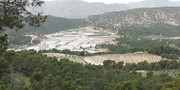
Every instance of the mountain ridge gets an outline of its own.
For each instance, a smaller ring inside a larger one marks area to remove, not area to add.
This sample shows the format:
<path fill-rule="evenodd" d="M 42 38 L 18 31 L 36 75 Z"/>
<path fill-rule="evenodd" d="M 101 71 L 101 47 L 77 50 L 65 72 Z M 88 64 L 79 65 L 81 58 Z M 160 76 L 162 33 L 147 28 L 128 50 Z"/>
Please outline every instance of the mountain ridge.
<path fill-rule="evenodd" d="M 157 8 L 144 8 L 128 10 L 119 12 L 113 12 L 105 14 L 98 15 L 94 15 L 90 16 L 85 20 L 89 22 L 92 24 L 96 25 L 100 24 L 104 24 L 105 27 L 107 25 L 103 23 L 106 23 L 110 25 L 110 24 L 115 27 L 120 27 L 124 25 L 145 25 L 159 23 L 170 24 L 168 25 L 179 26 L 180 24 L 180 20 L 178 20 L 180 17 L 180 16 L 177 15 L 180 15 L 180 7 L 161 7 Z M 107 28 L 109 27 L 108 25 Z"/>
<path fill-rule="evenodd" d="M 103 3 L 88 3 L 83 1 L 77 0 L 78 1 L 74 0 L 72 0 L 70 1 L 63 2 L 57 1 L 46 1 L 44 6 L 42 7 L 45 15 L 50 15 L 58 17 L 71 18 L 77 19 L 78 18 L 85 18 L 90 15 L 94 15 L 101 14 L 114 11 L 120 11 L 128 9 L 126 8 L 128 7 L 122 4 L 113 4 L 107 5 Z"/>
<path fill-rule="evenodd" d="M 166 29 L 166 35 L 173 36 L 178 36 L 180 30 L 177 29 L 180 27 L 180 7 L 160 7 L 156 8 L 143 8 L 128 10 L 116 12 L 112 12 L 104 14 L 96 15 L 92 15 L 85 19 L 70 19 L 59 17 L 49 16 L 46 22 L 47 23 L 41 24 L 43 25 L 36 29 L 36 28 L 29 27 L 19 31 L 21 32 L 19 33 L 29 34 L 33 34 L 37 35 L 42 34 L 48 34 L 57 32 L 70 29 L 76 29 L 82 27 L 88 26 L 92 26 L 98 29 L 99 28 L 105 29 L 106 30 L 110 30 L 113 32 L 120 33 L 118 32 L 124 30 L 125 32 L 128 28 L 130 32 L 131 31 L 135 29 L 140 29 L 139 33 L 140 32 L 144 32 L 144 28 L 146 30 L 150 28 L 153 30 L 149 30 L 148 33 L 151 31 L 151 33 L 156 32 L 155 30 L 154 32 L 154 28 L 158 28 L 160 34 L 161 30 Z M 176 31 L 170 32 L 169 32 L 172 28 Z M 167 34 L 170 33 L 172 34 Z"/>
<path fill-rule="evenodd" d="M 113 32 L 119 33 L 123 31 L 126 31 L 135 33 L 139 32 L 140 33 L 153 33 L 155 32 L 160 34 L 162 31 L 165 35 L 170 36 L 179 36 L 180 32 L 180 7 L 161 7 L 157 8 L 147 8 L 135 9 L 118 12 L 113 12 L 105 14 L 98 15 L 94 15 L 90 16 L 85 20 L 90 23 L 88 24 L 91 25 L 95 27 L 100 28 L 111 30 Z M 165 31 L 167 32 L 163 32 L 163 30 Z"/>
<path fill-rule="evenodd" d="M 45 15 L 49 15 L 59 17 L 69 18 L 78 19 L 82 19 L 86 18 L 91 15 L 95 15 L 107 13 L 109 12 L 120 11 L 128 10 L 136 8 L 151 8 L 156 7 L 173 6 L 180 6 L 180 2 L 172 2 L 168 0 L 147 0 L 139 2 L 137 2 L 126 4 L 106 4 L 97 2 L 93 3 L 91 3 L 79 0 L 63 0 L 58 1 L 45 1 L 45 5 L 44 5 L 40 8 L 37 9 L 37 11 L 43 11 Z"/>

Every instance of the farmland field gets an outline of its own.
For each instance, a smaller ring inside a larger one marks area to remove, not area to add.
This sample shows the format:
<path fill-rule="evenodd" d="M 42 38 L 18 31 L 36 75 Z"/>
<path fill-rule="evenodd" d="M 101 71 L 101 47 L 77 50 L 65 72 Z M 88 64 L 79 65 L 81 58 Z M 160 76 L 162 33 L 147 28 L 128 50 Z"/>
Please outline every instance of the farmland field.
<path fill-rule="evenodd" d="M 161 56 L 154 55 L 145 53 L 137 53 L 121 54 L 112 54 L 102 55 L 92 56 L 88 56 L 82 57 L 74 55 L 69 55 L 57 53 L 45 53 L 45 55 L 52 57 L 57 57 L 58 59 L 59 60 L 65 58 L 69 59 L 70 61 L 74 61 L 74 62 L 86 64 L 89 63 L 95 65 L 103 65 L 103 61 L 108 60 L 113 60 L 117 62 L 119 62 L 123 61 L 125 63 L 137 63 L 141 62 L 146 61 L 150 63 L 153 62 L 157 62 L 161 60 L 162 60 Z"/>

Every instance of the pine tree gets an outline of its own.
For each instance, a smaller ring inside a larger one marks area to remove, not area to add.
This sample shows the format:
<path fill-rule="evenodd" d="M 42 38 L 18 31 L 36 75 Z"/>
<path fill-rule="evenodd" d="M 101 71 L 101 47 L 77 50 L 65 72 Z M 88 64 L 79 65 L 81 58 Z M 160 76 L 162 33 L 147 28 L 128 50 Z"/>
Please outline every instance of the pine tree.
<path fill-rule="evenodd" d="M 13 29 L 17 31 L 20 29 L 21 29 L 26 26 L 30 26 L 39 27 L 42 22 L 44 22 L 47 17 L 48 16 L 42 16 L 42 12 L 35 13 L 35 14 L 31 12 L 26 8 L 29 8 L 40 7 L 44 2 L 41 0 L 1 0 L 0 3 L 0 53 L 6 50 L 7 48 L 7 39 L 8 41 L 7 34 L 4 32 L 9 29 Z"/>

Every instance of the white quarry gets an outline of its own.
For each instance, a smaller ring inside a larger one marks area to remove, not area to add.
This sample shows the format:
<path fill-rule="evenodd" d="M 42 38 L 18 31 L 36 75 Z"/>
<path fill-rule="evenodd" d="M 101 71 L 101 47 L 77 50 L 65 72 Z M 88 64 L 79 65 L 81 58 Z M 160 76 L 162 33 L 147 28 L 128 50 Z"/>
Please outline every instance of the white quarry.
<path fill-rule="evenodd" d="M 72 29 L 74 30 L 63 31 L 52 34 L 44 35 L 47 39 L 41 41 L 41 43 L 37 45 L 28 47 L 25 49 L 29 50 L 33 49 L 38 51 L 41 50 L 53 50 L 51 49 L 63 50 L 68 49 L 72 51 L 82 51 L 84 50 L 90 53 L 93 53 L 100 52 L 102 51 L 95 49 L 96 45 L 103 44 L 115 44 L 114 39 L 118 37 L 114 33 L 103 30 L 95 30 L 91 28 L 87 27 L 83 28 L 81 28 L 76 30 Z"/>

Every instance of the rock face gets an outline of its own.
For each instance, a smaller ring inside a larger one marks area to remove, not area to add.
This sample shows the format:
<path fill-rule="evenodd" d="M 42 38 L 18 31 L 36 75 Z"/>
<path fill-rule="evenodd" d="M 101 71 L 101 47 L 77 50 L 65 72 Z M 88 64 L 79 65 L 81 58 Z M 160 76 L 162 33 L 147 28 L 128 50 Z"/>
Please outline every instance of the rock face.
<path fill-rule="evenodd" d="M 123 28 L 126 27 L 132 27 L 145 26 L 147 27 L 156 24 L 166 24 L 174 26 L 180 26 L 180 7 L 164 7 L 160 8 L 156 8 L 140 9 L 136 9 L 119 12 L 114 12 L 106 14 L 100 15 L 95 15 L 91 16 L 87 19 L 86 20 L 94 26 L 103 28 L 108 29 L 114 30 L 114 29 L 118 30 Z"/>
<path fill-rule="evenodd" d="M 86 18 L 90 15 L 104 14 L 105 13 L 116 11 L 121 11 L 130 9 L 139 8 L 154 7 L 171 6 L 180 6 L 180 3 L 178 2 L 171 2 L 168 0 L 148 0 L 140 2 L 125 4 L 113 4 L 95 3 L 90 3 L 79 0 L 56 0 L 52 1 L 46 1 L 44 6 L 43 7 L 36 10 L 34 11 L 43 11 L 45 15 L 50 15 L 58 17 L 72 18 L 75 19 L 80 18 L 78 19 Z"/>

